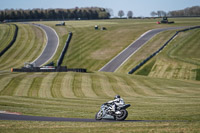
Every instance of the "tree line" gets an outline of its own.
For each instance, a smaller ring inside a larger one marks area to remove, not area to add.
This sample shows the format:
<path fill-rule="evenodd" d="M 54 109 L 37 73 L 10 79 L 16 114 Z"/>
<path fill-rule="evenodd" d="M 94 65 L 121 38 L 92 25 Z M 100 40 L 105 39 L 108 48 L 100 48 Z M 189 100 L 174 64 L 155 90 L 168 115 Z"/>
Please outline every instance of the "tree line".
<path fill-rule="evenodd" d="M 172 11 L 169 12 L 169 15 L 173 17 L 178 16 L 200 16 L 200 6 L 195 6 L 187 8 L 186 8 L 182 10 Z"/>
<path fill-rule="evenodd" d="M 85 8 L 81 8 L 75 7 L 77 8 L 69 9 L 30 9 L 25 9 L 27 10 L 21 9 L 10 9 L 0 10 L 0 21 L 7 20 L 12 20 L 29 19 L 49 19 L 58 20 L 77 19 L 106 19 L 110 18 L 110 14 L 105 8 L 93 7 Z"/>
<path fill-rule="evenodd" d="M 151 12 L 151 16 L 153 17 L 157 16 L 158 17 L 168 16 L 173 17 L 180 17 L 195 16 L 200 16 L 200 6 L 192 6 L 194 7 L 189 7 L 182 10 L 170 11 L 168 13 L 164 11 L 161 10 L 156 12 L 154 11 Z"/>

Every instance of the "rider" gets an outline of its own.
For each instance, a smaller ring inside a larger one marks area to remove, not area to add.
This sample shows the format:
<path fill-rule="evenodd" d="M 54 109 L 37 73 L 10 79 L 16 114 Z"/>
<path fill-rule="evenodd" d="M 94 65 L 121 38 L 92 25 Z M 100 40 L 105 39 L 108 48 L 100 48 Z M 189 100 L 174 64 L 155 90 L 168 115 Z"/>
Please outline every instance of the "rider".
<path fill-rule="evenodd" d="M 124 100 L 119 96 L 121 95 L 117 95 L 113 98 L 115 99 L 106 103 L 113 104 L 111 107 L 111 111 L 115 113 L 116 114 L 120 114 L 121 112 L 120 111 L 116 111 L 116 109 L 117 107 L 125 104 Z"/>

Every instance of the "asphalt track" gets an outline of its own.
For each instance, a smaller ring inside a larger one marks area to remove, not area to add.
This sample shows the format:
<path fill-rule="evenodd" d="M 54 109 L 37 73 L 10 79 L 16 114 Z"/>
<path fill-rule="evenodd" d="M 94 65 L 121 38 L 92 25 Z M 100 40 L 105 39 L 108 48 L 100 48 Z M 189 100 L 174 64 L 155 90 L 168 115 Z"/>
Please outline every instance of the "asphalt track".
<path fill-rule="evenodd" d="M 104 66 L 98 71 L 110 72 L 114 72 L 124 63 L 138 50 L 148 41 L 157 34 L 163 31 L 172 30 L 174 30 L 186 28 L 187 27 L 170 27 L 168 28 L 156 29 L 150 30 L 145 33 L 142 35 L 135 41 L 129 45 L 129 46 L 116 56 Z"/>
<path fill-rule="evenodd" d="M 22 115 L 10 114 L 6 114 L 0 113 L 0 120 L 7 120 L 24 121 L 43 121 L 60 122 L 118 122 L 120 121 L 111 120 L 113 119 L 107 119 L 106 121 L 106 119 L 98 121 L 98 120 L 93 119 L 89 119 L 73 118 L 68 118 L 54 117 L 50 117 L 34 116 Z M 127 120 L 123 121 L 120 122 L 187 122 L 187 121 L 170 120 Z"/>
<path fill-rule="evenodd" d="M 45 32 L 47 40 L 47 43 L 45 48 L 41 54 L 37 59 L 32 62 L 33 65 L 34 63 L 35 67 L 37 67 L 41 66 L 47 62 L 53 57 L 56 52 L 57 48 L 59 44 L 59 39 L 57 33 L 56 34 L 55 30 L 48 26 L 41 24 L 32 24 L 40 28 Z"/>

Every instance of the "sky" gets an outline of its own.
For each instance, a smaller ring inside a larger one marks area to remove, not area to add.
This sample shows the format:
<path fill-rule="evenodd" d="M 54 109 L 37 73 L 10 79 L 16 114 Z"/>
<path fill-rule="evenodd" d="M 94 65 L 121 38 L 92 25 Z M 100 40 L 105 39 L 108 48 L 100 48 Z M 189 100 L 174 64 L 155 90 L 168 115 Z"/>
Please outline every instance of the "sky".
<path fill-rule="evenodd" d="M 118 12 L 119 10 L 123 10 L 126 15 L 128 11 L 132 11 L 134 15 L 132 16 L 139 17 L 137 16 L 143 17 L 141 16 L 145 17 L 150 16 L 151 11 L 155 11 L 162 10 L 166 12 L 176 10 L 180 10 L 189 7 L 196 6 L 200 6 L 200 0 L 0 0 L 0 10 L 9 9 L 13 8 L 14 9 L 26 9 L 41 8 L 45 9 L 52 8 L 65 8 L 67 9 L 77 7 L 81 8 L 82 7 L 98 7 L 109 8 L 113 10 L 114 14 L 114 16 L 118 16 Z"/>

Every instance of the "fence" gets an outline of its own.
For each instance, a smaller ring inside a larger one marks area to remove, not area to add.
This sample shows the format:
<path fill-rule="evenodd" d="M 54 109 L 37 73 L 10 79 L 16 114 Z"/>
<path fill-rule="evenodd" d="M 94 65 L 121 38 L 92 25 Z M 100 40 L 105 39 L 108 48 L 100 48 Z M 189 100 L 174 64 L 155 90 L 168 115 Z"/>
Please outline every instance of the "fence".
<path fill-rule="evenodd" d="M 72 32 L 69 32 L 69 34 L 67 40 L 63 49 L 57 63 L 57 66 L 61 66 L 62 62 L 64 58 L 64 56 L 67 51 L 70 41 L 72 37 Z"/>
<path fill-rule="evenodd" d="M 128 74 L 132 74 L 142 66 L 148 61 L 156 55 L 167 46 L 168 43 L 177 36 L 180 32 L 184 32 L 190 30 L 198 28 L 200 28 L 200 26 L 194 26 L 196 27 L 192 27 L 177 31 L 176 32 L 168 41 L 164 43 L 164 45 L 160 48 L 158 49 L 160 50 L 158 50 L 144 60 L 130 71 L 129 70 Z"/>

